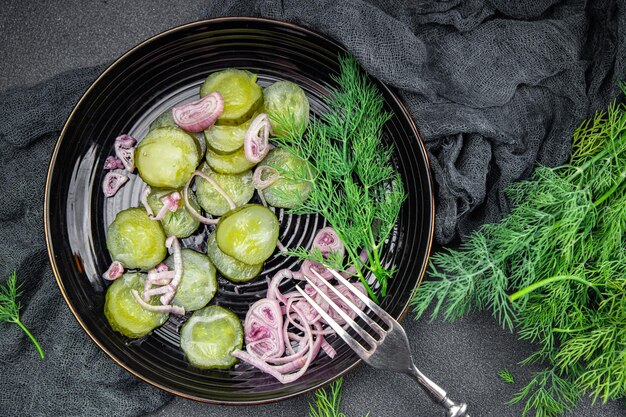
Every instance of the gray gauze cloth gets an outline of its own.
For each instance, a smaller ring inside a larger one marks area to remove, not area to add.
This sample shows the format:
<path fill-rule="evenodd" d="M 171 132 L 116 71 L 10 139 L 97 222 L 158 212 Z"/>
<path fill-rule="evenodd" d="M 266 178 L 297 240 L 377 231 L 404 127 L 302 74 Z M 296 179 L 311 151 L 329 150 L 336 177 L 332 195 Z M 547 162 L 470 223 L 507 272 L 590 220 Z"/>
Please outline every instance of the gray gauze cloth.
<path fill-rule="evenodd" d="M 437 187 L 436 241 L 443 244 L 464 236 L 480 224 L 497 220 L 508 208 L 503 192 L 506 185 L 529 174 L 536 162 L 549 165 L 561 164 L 567 157 L 573 128 L 594 111 L 605 106 L 616 93 L 616 82 L 624 77 L 624 30 L 626 26 L 624 6 L 615 1 L 497 0 L 401 1 L 321 0 L 304 2 L 299 0 L 256 1 L 240 0 L 227 3 L 210 1 L 206 18 L 222 15 L 260 15 L 282 19 L 315 29 L 336 39 L 355 55 L 370 74 L 397 89 L 408 106 L 427 145 Z M 15 325 L 0 324 L 0 414 L 10 416 L 132 416 L 155 410 L 172 398 L 129 375 L 99 351 L 73 319 L 56 286 L 47 257 L 44 238 L 42 204 L 46 170 L 56 138 L 74 103 L 104 67 L 70 71 L 32 88 L 10 91 L 0 96 L 0 193 L 4 196 L 0 212 L 0 280 L 16 269 L 24 290 L 22 317 L 46 350 L 46 360 L 40 360 L 26 338 Z"/>

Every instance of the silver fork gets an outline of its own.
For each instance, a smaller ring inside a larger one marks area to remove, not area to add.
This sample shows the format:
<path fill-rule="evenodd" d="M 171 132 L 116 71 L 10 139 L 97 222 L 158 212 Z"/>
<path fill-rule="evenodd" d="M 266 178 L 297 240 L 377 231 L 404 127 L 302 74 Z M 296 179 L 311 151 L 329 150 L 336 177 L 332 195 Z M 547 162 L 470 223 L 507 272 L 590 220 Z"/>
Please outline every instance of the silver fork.
<path fill-rule="evenodd" d="M 398 322 L 364 294 L 359 291 L 348 281 L 334 270 L 329 270 L 338 281 L 346 286 L 377 316 L 385 323 L 388 328 L 384 329 L 355 305 L 319 274 L 313 270 L 318 279 L 332 291 L 347 306 L 355 312 L 380 338 L 375 339 L 368 331 L 361 327 L 345 312 L 340 308 L 310 279 L 306 277 L 307 281 L 333 310 L 343 318 L 346 322 L 370 347 L 364 346 L 354 338 L 325 311 L 300 287 L 296 286 L 298 291 L 350 347 L 370 366 L 381 369 L 386 369 L 407 374 L 417 381 L 434 402 L 441 405 L 446 411 L 446 417 L 469 417 L 466 411 L 467 405 L 463 403 L 457 404 L 448 398 L 446 391 L 426 377 L 415 365 L 412 358 L 408 341 L 405 331 Z"/>

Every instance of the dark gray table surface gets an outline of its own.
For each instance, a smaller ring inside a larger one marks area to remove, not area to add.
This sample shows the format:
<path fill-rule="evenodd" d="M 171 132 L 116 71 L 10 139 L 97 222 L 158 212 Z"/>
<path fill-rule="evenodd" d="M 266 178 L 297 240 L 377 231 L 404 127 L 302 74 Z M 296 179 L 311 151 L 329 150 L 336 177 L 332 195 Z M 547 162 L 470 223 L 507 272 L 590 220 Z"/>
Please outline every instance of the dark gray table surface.
<path fill-rule="evenodd" d="M 139 42 L 161 31 L 202 17 L 204 6 L 200 1 L 134 0 L 129 2 L 64 0 L 44 1 L 2 0 L 0 7 L 0 93 L 10 88 L 34 84 L 66 70 L 109 62 Z M 503 330 L 487 314 L 477 314 L 456 323 L 414 321 L 409 313 L 403 322 L 407 330 L 418 367 L 448 390 L 453 399 L 468 401 L 473 416 L 521 416 L 521 407 L 504 404 L 529 379 L 532 368 L 521 368 L 516 364 L 531 352 L 531 346 L 520 342 L 511 334 Z M 349 417 L 360 416 L 369 412 L 371 417 L 441 416 L 440 410 L 406 377 L 372 369 L 362 365 L 345 377 L 345 411 Z M 306 416 L 309 395 L 280 403 L 254 407 L 224 407 L 202 404 L 182 399 L 176 399 L 152 415 L 157 416 L 212 416 L 229 417 L 253 415 L 257 417 Z M 585 417 L 617 417 L 626 415 L 624 402 L 592 407 L 586 401 L 570 416 Z M 506 384 L 497 377 L 497 371 L 507 368 L 516 376 L 516 384 Z"/>

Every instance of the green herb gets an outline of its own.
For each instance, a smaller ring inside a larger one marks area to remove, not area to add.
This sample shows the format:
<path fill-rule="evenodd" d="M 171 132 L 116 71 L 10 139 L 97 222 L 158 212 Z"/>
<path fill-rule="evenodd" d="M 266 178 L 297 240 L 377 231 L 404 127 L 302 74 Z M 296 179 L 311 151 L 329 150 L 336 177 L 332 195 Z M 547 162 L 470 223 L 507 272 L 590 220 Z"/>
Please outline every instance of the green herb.
<path fill-rule="evenodd" d="M 331 383 L 327 389 L 318 389 L 314 395 L 314 403 L 309 403 L 309 417 L 346 417 L 346 414 L 340 411 L 341 400 L 342 396 L 342 378 L 339 379 Z"/>
<path fill-rule="evenodd" d="M 514 378 L 511 372 L 505 369 L 502 370 L 498 372 L 498 376 L 506 383 L 508 383 L 512 384 L 515 382 L 514 379 Z"/>
<path fill-rule="evenodd" d="M 318 389 L 314 395 L 314 404 L 309 402 L 309 413 L 310 417 L 346 417 L 346 415 L 340 411 L 340 406 L 342 394 L 342 377 L 330 384 L 328 389 Z"/>
<path fill-rule="evenodd" d="M 303 181 L 313 178 L 311 191 L 307 199 L 298 199 L 299 203 L 291 212 L 295 214 L 320 214 L 327 220 L 345 244 L 350 263 L 356 267 L 358 276 L 368 290 L 371 298 L 377 300 L 365 277 L 371 271 L 380 285 L 380 293 L 384 298 L 387 288 L 387 282 L 395 270 L 383 266 L 381 260 L 381 250 L 395 224 L 402 204 L 406 196 L 401 179 L 391 162 L 392 148 L 383 143 L 382 127 L 392 115 L 383 108 L 384 100 L 374 84 L 361 72 L 355 59 L 351 57 L 340 58 L 340 75 L 336 77 L 337 87 L 326 100 L 327 110 L 321 117 L 311 122 L 306 134 L 291 120 L 275 115 L 269 116 L 287 127 L 285 133 L 274 138 L 277 143 L 298 157 L 308 161 L 307 172 L 293 174 L 294 178 Z M 368 258 L 365 263 L 359 257 L 361 250 L 366 250 Z"/>
<path fill-rule="evenodd" d="M 532 381 L 512 398 L 509 404 L 514 404 L 525 401 L 525 406 L 522 413 L 522 417 L 526 417 L 533 409 L 536 417 L 556 417 L 560 416 L 566 412 L 574 409 L 575 405 L 580 399 L 580 394 L 576 385 L 568 379 L 564 379 L 551 370 L 545 370 L 536 373 Z"/>
<path fill-rule="evenodd" d="M 36 348 L 41 358 L 44 359 L 44 352 L 34 337 L 21 321 L 19 313 L 20 313 L 21 306 L 17 299 L 21 294 L 20 287 L 16 281 L 16 272 L 14 272 L 8 279 L 5 286 L 0 285 L 0 322 L 13 323 L 17 325 L 24 331 Z"/>
<path fill-rule="evenodd" d="M 433 280 L 424 282 L 412 302 L 418 318 L 432 305 L 432 317 L 440 315 L 447 319 L 455 319 L 476 310 L 489 310 L 503 327 L 516 331 L 520 338 L 534 342 L 538 348 L 524 363 L 537 362 L 546 366 L 514 400 L 526 402 L 525 413 L 532 411 L 538 416 L 556 416 L 573 407 L 583 392 L 603 402 L 626 397 L 626 241 L 626 106 L 614 103 L 581 126 L 574 132 L 571 159 L 568 164 L 554 168 L 537 167 L 530 179 L 513 184 L 507 190 L 514 209 L 498 223 L 484 225 L 458 249 L 437 253 L 431 258 L 430 272 Z"/>

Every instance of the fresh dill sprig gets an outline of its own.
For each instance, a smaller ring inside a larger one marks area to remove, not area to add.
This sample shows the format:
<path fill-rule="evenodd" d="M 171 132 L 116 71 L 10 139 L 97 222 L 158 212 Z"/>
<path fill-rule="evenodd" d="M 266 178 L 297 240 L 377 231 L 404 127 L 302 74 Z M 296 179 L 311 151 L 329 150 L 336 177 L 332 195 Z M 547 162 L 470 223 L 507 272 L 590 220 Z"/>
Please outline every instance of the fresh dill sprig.
<path fill-rule="evenodd" d="M 326 99 L 327 111 L 319 118 L 311 121 L 306 133 L 288 117 L 273 114 L 269 117 L 287 127 L 284 133 L 272 139 L 293 154 L 308 162 L 306 173 L 291 173 L 303 181 L 311 181 L 312 187 L 309 195 L 290 211 L 295 214 L 320 214 L 327 220 L 345 244 L 349 263 L 356 267 L 358 276 L 367 289 L 371 298 L 378 302 L 378 298 L 368 284 L 366 275 L 372 273 L 380 286 L 380 296 L 385 297 L 387 290 L 387 283 L 395 271 L 381 263 L 382 248 L 393 229 L 406 195 L 401 178 L 391 162 L 392 148 L 384 143 L 382 128 L 392 115 L 384 109 L 384 100 L 375 85 L 360 71 L 357 61 L 352 57 L 341 57 L 340 62 L 340 74 L 334 78 L 338 86 Z M 366 251 L 368 259 L 365 263 L 359 258 L 362 250 Z"/>
<path fill-rule="evenodd" d="M 580 399 L 580 394 L 577 386 L 569 380 L 561 377 L 552 370 L 548 369 L 536 373 L 532 380 L 509 401 L 509 404 L 515 404 L 524 401 L 525 406 L 522 412 L 523 417 L 534 411 L 534 417 L 557 417 L 563 415 L 565 412 L 573 410 L 576 404 Z"/>
<path fill-rule="evenodd" d="M 341 272 L 346 272 L 346 269 L 343 264 L 343 260 L 339 253 L 332 252 L 324 255 L 319 249 L 308 250 L 303 247 L 298 247 L 293 249 L 288 249 L 286 255 L 298 258 L 304 260 L 308 259 L 308 260 L 325 265 L 327 268 L 331 268 Z"/>
<path fill-rule="evenodd" d="M 548 417 L 557 416 L 573 408 L 580 396 L 587 392 L 593 400 L 607 401 L 626 397 L 626 218 L 626 105 L 615 102 L 581 126 L 573 133 L 572 152 L 569 163 L 555 168 L 537 167 L 529 179 L 512 184 L 506 192 L 514 208 L 500 222 L 483 226 L 456 250 L 440 252 L 431 257 L 430 272 L 432 280 L 424 281 L 412 302 L 417 318 L 431 310 L 432 318 L 440 315 L 447 319 L 456 319 L 477 310 L 488 310 L 505 329 L 515 330 L 520 338 L 535 343 L 536 351 L 522 363 L 541 363 L 546 367 L 514 398 L 515 402 L 525 402 L 525 414 Z"/>
<path fill-rule="evenodd" d="M 506 369 L 505 369 L 498 371 L 498 375 L 503 382 L 513 384 L 515 381 L 512 373 Z"/>
<path fill-rule="evenodd" d="M 348 417 L 341 411 L 342 387 L 343 378 L 340 378 L 330 384 L 327 389 L 322 388 L 315 391 L 313 403 L 309 402 L 309 417 Z"/>
<path fill-rule="evenodd" d="M 20 285 L 17 284 L 17 276 L 15 270 L 12 275 L 11 275 L 4 286 L 0 284 L 0 322 L 13 323 L 19 326 L 29 338 L 36 348 L 41 358 L 44 359 L 44 353 L 41 347 L 32 334 L 20 320 L 20 313 L 21 305 L 17 300 L 21 294 L 20 289 Z"/>
<path fill-rule="evenodd" d="M 329 385 L 328 389 L 321 388 L 315 391 L 314 398 L 314 403 L 309 403 L 309 417 L 347 417 L 344 413 L 340 411 L 342 392 L 342 377 Z"/>

